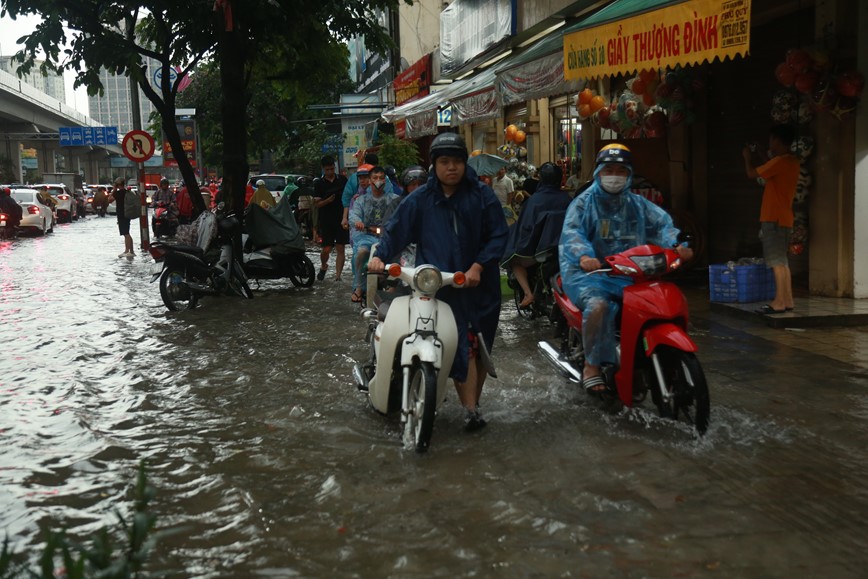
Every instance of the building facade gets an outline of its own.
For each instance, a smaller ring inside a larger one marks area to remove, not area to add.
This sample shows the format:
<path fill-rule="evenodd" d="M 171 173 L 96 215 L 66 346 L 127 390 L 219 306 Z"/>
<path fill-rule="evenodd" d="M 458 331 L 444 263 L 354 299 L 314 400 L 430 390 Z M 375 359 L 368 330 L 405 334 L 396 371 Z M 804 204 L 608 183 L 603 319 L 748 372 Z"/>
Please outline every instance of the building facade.
<path fill-rule="evenodd" d="M 27 84 L 37 89 L 62 103 L 66 103 L 65 90 L 65 82 L 62 74 L 51 72 L 44 74 L 39 70 L 44 61 L 36 60 L 33 67 L 30 72 L 23 76 L 21 80 Z M 17 76 L 20 63 L 10 56 L 0 56 L 0 69 Z"/>

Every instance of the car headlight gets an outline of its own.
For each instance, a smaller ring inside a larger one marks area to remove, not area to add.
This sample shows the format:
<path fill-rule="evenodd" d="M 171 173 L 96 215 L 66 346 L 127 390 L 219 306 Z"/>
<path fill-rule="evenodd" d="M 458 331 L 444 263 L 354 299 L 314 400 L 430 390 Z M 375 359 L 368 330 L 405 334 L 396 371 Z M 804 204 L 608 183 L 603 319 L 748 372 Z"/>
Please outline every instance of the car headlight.
<path fill-rule="evenodd" d="M 414 276 L 414 286 L 420 291 L 425 294 L 435 294 L 440 288 L 442 284 L 442 277 L 440 271 L 436 268 L 432 266 L 419 269 Z"/>

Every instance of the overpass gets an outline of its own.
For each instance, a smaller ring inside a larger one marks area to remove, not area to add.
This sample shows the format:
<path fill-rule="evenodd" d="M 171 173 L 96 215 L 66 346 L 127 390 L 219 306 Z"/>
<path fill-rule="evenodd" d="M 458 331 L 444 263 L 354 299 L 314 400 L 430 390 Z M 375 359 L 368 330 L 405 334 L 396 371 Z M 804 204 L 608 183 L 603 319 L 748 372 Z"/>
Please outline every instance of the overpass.
<path fill-rule="evenodd" d="M 17 182 L 25 182 L 27 176 L 21 174 L 25 160 L 24 151 L 36 150 L 36 170 L 40 175 L 47 172 L 64 172 L 83 173 L 85 181 L 96 183 L 101 175 L 109 175 L 113 173 L 110 162 L 111 154 L 122 154 L 120 145 L 88 145 L 69 147 L 59 147 L 59 127 L 77 127 L 102 126 L 94 120 L 71 107 L 49 96 L 24 82 L 13 74 L 0 70 L 0 163 L 4 157 L 10 160 Z"/>

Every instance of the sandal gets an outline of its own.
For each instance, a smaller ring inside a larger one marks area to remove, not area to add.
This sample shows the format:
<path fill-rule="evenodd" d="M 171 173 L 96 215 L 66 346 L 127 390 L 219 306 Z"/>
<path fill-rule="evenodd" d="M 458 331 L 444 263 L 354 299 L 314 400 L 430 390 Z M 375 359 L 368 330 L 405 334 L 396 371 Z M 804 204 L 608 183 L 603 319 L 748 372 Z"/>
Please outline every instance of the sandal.
<path fill-rule="evenodd" d="M 780 314 L 784 313 L 789 310 L 785 309 L 787 308 L 779 310 L 775 309 L 770 305 L 766 304 L 756 310 L 756 314 L 757 313 L 765 315 L 776 314 Z"/>
<path fill-rule="evenodd" d="M 587 393 L 594 396 L 601 396 L 607 389 L 606 384 L 602 376 L 598 375 L 596 376 L 592 376 L 582 381 L 582 385 Z"/>
<path fill-rule="evenodd" d="M 351 301 L 355 303 L 361 302 L 363 298 L 362 292 L 359 291 L 359 290 L 355 290 L 351 296 Z"/>

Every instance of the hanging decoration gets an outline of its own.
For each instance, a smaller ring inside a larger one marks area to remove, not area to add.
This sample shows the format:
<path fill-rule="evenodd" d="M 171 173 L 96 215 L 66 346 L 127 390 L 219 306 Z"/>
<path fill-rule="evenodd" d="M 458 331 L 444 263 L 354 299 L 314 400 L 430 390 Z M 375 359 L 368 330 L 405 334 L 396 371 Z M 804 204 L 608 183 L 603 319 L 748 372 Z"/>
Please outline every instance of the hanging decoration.
<path fill-rule="evenodd" d="M 684 122 L 691 122 L 695 119 L 694 102 L 696 93 L 703 89 L 703 83 L 685 69 L 679 67 L 672 70 L 644 70 L 626 82 L 626 90 L 614 96 L 610 103 L 606 103 L 602 96 L 597 95 L 589 88 L 579 93 L 576 105 L 580 119 L 589 119 L 602 128 L 612 130 L 623 138 L 660 137 L 665 135 L 668 127 Z"/>
<path fill-rule="evenodd" d="M 834 62 L 823 49 L 815 48 L 804 49 L 792 48 L 786 52 L 784 61 L 777 65 L 774 72 L 775 78 L 785 88 L 775 95 L 789 94 L 785 103 L 783 95 L 773 103 L 772 115 L 775 122 L 785 123 L 789 122 L 808 123 L 815 112 L 826 111 L 839 119 L 855 111 L 864 88 L 865 82 L 864 76 L 857 70 L 840 66 Z M 791 104 L 795 98 L 798 104 Z M 788 108 L 791 112 L 787 116 Z M 792 106 L 780 106 L 786 104 Z"/>
<path fill-rule="evenodd" d="M 527 139 L 526 128 L 523 123 L 511 123 L 504 129 L 504 133 L 506 142 L 497 148 L 497 154 L 502 157 L 509 160 L 516 159 L 523 159 L 527 157 L 527 149 L 524 145 Z"/>

